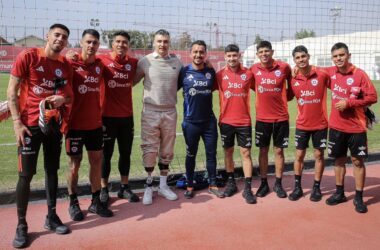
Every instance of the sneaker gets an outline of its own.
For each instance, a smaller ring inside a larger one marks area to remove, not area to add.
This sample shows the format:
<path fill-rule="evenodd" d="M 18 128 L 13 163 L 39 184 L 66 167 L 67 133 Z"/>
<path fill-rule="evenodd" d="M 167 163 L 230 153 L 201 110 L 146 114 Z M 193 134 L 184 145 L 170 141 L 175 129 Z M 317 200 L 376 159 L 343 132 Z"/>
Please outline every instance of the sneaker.
<path fill-rule="evenodd" d="M 256 196 L 259 197 L 265 197 L 269 192 L 269 188 L 268 183 L 264 182 L 262 182 L 259 188 L 256 193 Z"/>
<path fill-rule="evenodd" d="M 146 186 L 143 198 L 143 204 L 146 205 L 150 205 L 154 202 L 152 201 L 153 195 L 153 190 L 151 186 Z"/>
<path fill-rule="evenodd" d="M 216 186 L 210 186 L 208 190 L 208 192 L 214 195 L 219 198 L 224 198 L 225 196 L 223 192 L 219 191 L 218 187 Z"/>
<path fill-rule="evenodd" d="M 236 184 L 234 180 L 230 181 L 228 181 L 226 187 L 224 191 L 224 196 L 229 197 L 230 197 L 236 193 L 238 192 L 238 190 Z"/>
<path fill-rule="evenodd" d="M 301 187 L 295 187 L 295 188 L 291 194 L 290 194 L 288 198 L 290 199 L 288 200 L 295 201 L 296 201 L 300 199 L 303 195 L 303 191 Z"/>
<path fill-rule="evenodd" d="M 70 216 L 73 221 L 82 221 L 84 219 L 84 215 L 80 208 L 79 204 L 77 202 L 76 204 L 70 205 L 69 208 L 69 212 Z"/>
<path fill-rule="evenodd" d="M 287 196 L 287 194 L 283 188 L 281 184 L 275 184 L 275 186 L 273 188 L 274 192 L 276 192 L 277 196 L 280 198 L 286 198 Z"/>
<path fill-rule="evenodd" d="M 106 204 L 108 205 L 109 203 L 109 193 L 107 188 L 101 188 L 100 197 L 99 195 L 100 201 L 101 203 Z"/>
<path fill-rule="evenodd" d="M 124 187 L 126 188 L 121 188 L 118 193 L 118 197 L 121 199 L 128 199 L 129 202 L 139 202 L 140 200 L 140 198 L 131 190 L 129 186 Z"/>
<path fill-rule="evenodd" d="M 159 187 L 158 189 L 158 193 L 159 195 L 164 197 L 169 200 L 172 200 L 173 201 L 178 199 L 178 196 L 169 188 L 170 187 L 166 185 L 162 187 Z"/>
<path fill-rule="evenodd" d="M 109 209 L 108 209 L 106 204 L 101 202 L 99 198 L 100 197 L 95 197 L 91 202 L 91 203 L 88 209 L 89 212 L 92 213 L 99 215 L 101 217 L 111 217 L 113 216 L 113 212 Z"/>
<path fill-rule="evenodd" d="M 19 224 L 16 229 L 15 237 L 13 241 L 13 247 L 16 248 L 23 248 L 27 246 L 28 242 L 28 238 L 27 234 L 28 230 L 28 226 L 25 224 Z"/>
<path fill-rule="evenodd" d="M 251 204 L 256 204 L 257 200 L 256 202 L 256 198 L 252 192 L 251 189 L 245 189 L 242 194 L 243 198 L 244 197 L 246 201 L 246 203 Z"/>
<path fill-rule="evenodd" d="M 321 191 L 319 187 L 314 186 L 310 196 L 310 200 L 314 202 L 317 202 L 321 200 L 322 199 L 322 195 Z"/>
<path fill-rule="evenodd" d="M 62 123 L 62 119 L 60 113 L 58 109 L 53 109 L 49 103 L 45 100 L 42 100 L 39 105 L 39 112 L 40 110 L 38 124 L 43 134 L 48 135 L 52 134 L 53 133 L 58 133 L 61 125 Z"/>
<path fill-rule="evenodd" d="M 340 203 L 346 202 L 347 200 L 346 195 L 345 197 L 344 193 L 338 194 L 340 193 L 335 193 L 329 197 L 326 201 L 326 204 L 332 206 L 332 205 L 336 205 Z"/>
<path fill-rule="evenodd" d="M 367 207 L 364 203 L 362 199 L 358 199 L 354 198 L 353 202 L 355 207 L 355 210 L 359 213 L 366 213 L 368 211 Z"/>
<path fill-rule="evenodd" d="M 184 197 L 187 199 L 192 199 L 193 198 L 195 194 L 193 190 L 186 190 L 184 194 Z"/>
<path fill-rule="evenodd" d="M 46 218 L 44 228 L 48 230 L 53 231 L 58 234 L 66 234 L 69 232 L 69 228 L 65 225 L 64 225 L 56 213 L 55 215 L 55 213 L 50 216 L 47 215 Z"/>

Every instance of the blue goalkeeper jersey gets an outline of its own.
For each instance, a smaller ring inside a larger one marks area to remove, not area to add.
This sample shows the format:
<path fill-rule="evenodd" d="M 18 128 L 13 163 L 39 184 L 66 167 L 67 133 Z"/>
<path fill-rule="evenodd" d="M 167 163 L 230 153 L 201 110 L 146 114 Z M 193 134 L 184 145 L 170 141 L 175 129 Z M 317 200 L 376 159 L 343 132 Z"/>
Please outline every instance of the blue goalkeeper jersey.
<path fill-rule="evenodd" d="M 216 75 L 214 69 L 206 66 L 201 70 L 195 70 L 190 63 L 180 71 L 178 86 L 178 89 L 183 88 L 184 104 L 184 120 L 191 122 L 205 122 L 210 120 L 214 115 L 212 107 L 212 92 L 214 88 L 215 77 Z"/>

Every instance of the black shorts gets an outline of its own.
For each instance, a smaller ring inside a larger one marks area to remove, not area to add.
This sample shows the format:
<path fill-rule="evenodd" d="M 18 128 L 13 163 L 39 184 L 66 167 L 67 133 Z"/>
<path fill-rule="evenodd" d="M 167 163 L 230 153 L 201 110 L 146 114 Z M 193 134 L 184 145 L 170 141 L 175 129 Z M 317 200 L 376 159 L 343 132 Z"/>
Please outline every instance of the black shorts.
<path fill-rule="evenodd" d="M 103 146 L 103 132 L 101 127 L 96 129 L 90 130 L 69 130 L 66 136 L 65 142 L 67 155 L 81 155 L 83 152 L 83 145 L 85 145 L 87 151 L 97 151 L 102 150 Z"/>
<path fill-rule="evenodd" d="M 273 133 L 273 144 L 275 147 L 282 148 L 286 148 L 288 147 L 289 139 L 289 122 L 285 121 L 270 123 L 258 121 L 256 122 L 255 133 L 255 143 L 257 147 L 269 147 L 271 138 Z"/>
<path fill-rule="evenodd" d="M 24 138 L 25 142 L 25 146 L 18 147 L 18 153 L 19 161 L 18 159 L 19 176 L 31 176 L 37 173 L 36 172 L 38 157 L 41 144 L 43 145 L 44 167 L 47 173 L 54 173 L 59 169 L 60 165 L 60 159 L 62 139 L 62 134 L 59 132 L 53 133 L 48 136 L 42 133 L 41 129 L 37 126 L 32 127 L 27 127 L 32 134 L 32 136 L 25 134 Z"/>
<path fill-rule="evenodd" d="M 251 126 L 247 126 L 239 127 L 221 123 L 219 126 L 220 127 L 220 131 L 222 143 L 223 148 L 229 148 L 234 146 L 235 136 L 236 135 L 238 147 L 239 146 L 243 148 L 251 148 L 252 146 L 252 128 Z"/>
<path fill-rule="evenodd" d="M 350 150 L 351 156 L 359 158 L 364 158 L 368 157 L 367 136 L 366 132 L 360 133 L 347 133 L 339 131 L 334 129 L 330 129 L 329 132 L 328 153 L 329 157 L 338 158 L 347 156 L 348 149 Z"/>
<path fill-rule="evenodd" d="M 296 129 L 295 136 L 295 143 L 296 149 L 303 150 L 307 148 L 308 148 L 309 140 L 311 136 L 312 139 L 312 143 L 314 148 L 323 150 L 326 149 L 327 145 L 327 133 L 328 129 L 326 127 L 325 129 L 310 131 L 298 129 Z"/>

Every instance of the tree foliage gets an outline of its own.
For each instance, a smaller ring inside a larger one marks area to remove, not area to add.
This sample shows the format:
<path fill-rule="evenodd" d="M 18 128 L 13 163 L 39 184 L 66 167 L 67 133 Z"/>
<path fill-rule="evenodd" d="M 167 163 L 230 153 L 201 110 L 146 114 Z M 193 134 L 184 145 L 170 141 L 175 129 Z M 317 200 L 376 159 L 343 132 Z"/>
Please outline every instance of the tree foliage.
<path fill-rule="evenodd" d="M 256 34 L 255 37 L 254 44 L 259 44 L 262 40 L 263 42 L 263 40 L 259 34 Z"/>
<path fill-rule="evenodd" d="M 301 29 L 301 30 L 295 33 L 295 39 L 301 39 L 309 37 L 316 37 L 316 33 L 312 30 Z"/>

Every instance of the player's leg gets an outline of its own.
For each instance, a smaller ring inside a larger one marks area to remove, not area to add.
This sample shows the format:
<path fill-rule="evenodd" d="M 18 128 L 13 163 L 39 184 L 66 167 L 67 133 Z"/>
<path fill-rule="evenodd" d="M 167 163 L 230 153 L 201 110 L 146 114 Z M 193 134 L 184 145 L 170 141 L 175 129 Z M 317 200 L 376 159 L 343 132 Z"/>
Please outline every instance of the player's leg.
<path fill-rule="evenodd" d="M 286 198 L 288 193 L 283 189 L 282 184 L 282 177 L 284 169 L 285 161 L 284 152 L 284 148 L 288 148 L 289 132 L 289 121 L 283 121 L 274 123 L 273 132 L 274 157 L 275 159 L 275 169 L 276 181 L 273 189 L 276 193 L 279 198 Z"/>
<path fill-rule="evenodd" d="M 273 129 L 273 123 L 269 123 L 257 121 L 255 128 L 255 143 L 258 148 L 259 146 L 259 154 L 258 158 L 260 174 L 261 178 L 261 183 L 256 193 L 256 197 L 265 197 L 269 192 L 269 187 L 267 179 L 268 165 L 268 155 L 269 151 L 270 139 L 272 135 Z"/>

